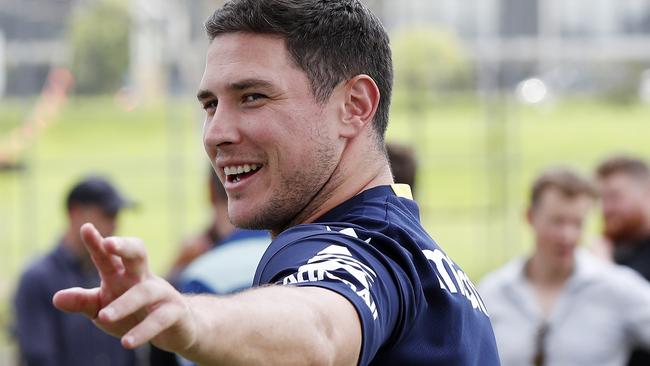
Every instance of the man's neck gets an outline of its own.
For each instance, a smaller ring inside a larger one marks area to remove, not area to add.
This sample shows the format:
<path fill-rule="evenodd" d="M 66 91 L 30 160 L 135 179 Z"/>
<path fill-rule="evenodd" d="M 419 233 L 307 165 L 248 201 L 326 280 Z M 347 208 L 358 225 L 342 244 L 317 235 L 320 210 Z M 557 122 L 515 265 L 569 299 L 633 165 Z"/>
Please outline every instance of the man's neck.
<path fill-rule="evenodd" d="M 357 156 L 349 162 L 342 158 L 342 163 L 336 169 L 329 180 L 313 200 L 280 231 L 271 230 L 273 238 L 285 229 L 299 224 L 312 222 L 342 203 L 364 191 L 382 185 L 389 185 L 393 183 L 392 174 L 386 157 L 379 151 L 372 152 L 364 151 L 348 151 L 343 153 L 349 156 Z M 366 159 L 358 159 L 363 155 Z"/>
<path fill-rule="evenodd" d="M 562 287 L 567 281 L 573 272 L 575 265 L 575 260 L 567 263 L 545 260 L 540 254 L 536 253 L 529 260 L 526 267 L 526 276 L 530 282 L 537 286 L 548 287 Z"/>
<path fill-rule="evenodd" d="M 548 319 L 551 315 L 557 299 L 572 273 L 574 268 L 575 260 L 569 264 L 546 261 L 537 253 L 528 261 L 526 268 L 526 275 L 532 286 L 538 304 L 544 318 Z"/>

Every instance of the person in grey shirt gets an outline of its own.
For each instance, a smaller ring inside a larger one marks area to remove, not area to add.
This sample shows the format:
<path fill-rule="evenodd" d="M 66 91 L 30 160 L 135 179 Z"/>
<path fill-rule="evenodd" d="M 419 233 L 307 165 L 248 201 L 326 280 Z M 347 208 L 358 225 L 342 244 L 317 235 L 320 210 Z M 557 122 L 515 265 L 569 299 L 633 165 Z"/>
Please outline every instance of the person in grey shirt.
<path fill-rule="evenodd" d="M 550 366 L 624 366 L 634 346 L 650 348 L 650 285 L 632 270 L 603 261 L 577 247 L 587 217 L 597 195 L 590 181 L 569 168 L 558 167 L 545 170 L 535 181 L 532 188 L 530 205 L 527 211 L 527 219 L 532 229 L 535 245 L 532 256 L 516 259 L 485 277 L 478 287 L 491 317 L 503 366 Z"/>

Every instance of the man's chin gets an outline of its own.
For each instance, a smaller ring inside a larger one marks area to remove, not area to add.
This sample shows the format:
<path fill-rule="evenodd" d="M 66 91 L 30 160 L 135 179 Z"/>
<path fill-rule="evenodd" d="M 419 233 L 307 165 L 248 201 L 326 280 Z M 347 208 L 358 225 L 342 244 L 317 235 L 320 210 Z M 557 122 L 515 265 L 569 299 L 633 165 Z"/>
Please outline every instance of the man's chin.
<path fill-rule="evenodd" d="M 230 216 L 231 223 L 238 228 L 252 230 L 269 230 L 273 231 L 280 227 L 283 227 L 284 222 L 276 222 L 279 220 L 274 220 L 271 218 L 262 215 L 256 214 L 251 214 L 249 215 L 234 215 Z"/>

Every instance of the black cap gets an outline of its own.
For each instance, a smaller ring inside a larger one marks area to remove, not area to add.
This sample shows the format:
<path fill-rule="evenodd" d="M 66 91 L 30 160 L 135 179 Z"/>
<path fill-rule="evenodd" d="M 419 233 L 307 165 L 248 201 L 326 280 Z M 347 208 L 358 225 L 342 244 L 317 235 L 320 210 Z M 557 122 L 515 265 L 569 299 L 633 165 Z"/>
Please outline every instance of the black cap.
<path fill-rule="evenodd" d="M 109 214 L 116 214 L 120 209 L 134 206 L 133 202 L 123 197 L 111 183 L 103 177 L 99 176 L 91 176 L 85 178 L 74 186 L 68 195 L 66 202 L 69 209 L 73 204 L 96 205 L 101 207 L 103 211 Z"/>

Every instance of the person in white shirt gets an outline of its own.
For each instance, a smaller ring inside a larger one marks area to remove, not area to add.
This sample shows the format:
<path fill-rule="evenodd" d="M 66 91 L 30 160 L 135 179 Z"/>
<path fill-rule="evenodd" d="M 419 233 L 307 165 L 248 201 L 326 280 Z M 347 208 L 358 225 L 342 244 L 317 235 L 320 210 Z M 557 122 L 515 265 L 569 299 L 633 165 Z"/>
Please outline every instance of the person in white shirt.
<path fill-rule="evenodd" d="M 599 259 L 577 247 L 588 215 L 598 194 L 590 181 L 568 167 L 555 167 L 542 172 L 533 184 L 530 205 L 527 211 L 527 219 L 533 232 L 535 245 L 531 256 L 516 259 L 485 277 L 478 287 L 491 317 L 503 366 L 549 365 L 560 366 L 623 366 L 635 345 L 650 349 L 650 285 L 634 271 Z"/>

